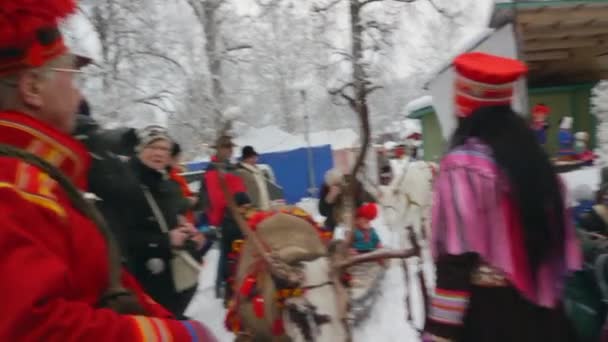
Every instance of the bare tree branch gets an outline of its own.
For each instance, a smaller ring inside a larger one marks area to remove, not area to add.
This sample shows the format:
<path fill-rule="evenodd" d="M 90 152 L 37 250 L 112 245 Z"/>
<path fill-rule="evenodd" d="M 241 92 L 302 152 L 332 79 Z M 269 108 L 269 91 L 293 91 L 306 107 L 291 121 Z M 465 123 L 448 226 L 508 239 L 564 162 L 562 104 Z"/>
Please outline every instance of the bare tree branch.
<path fill-rule="evenodd" d="M 455 18 L 458 14 L 457 12 L 455 13 L 448 13 L 448 11 L 446 9 L 442 8 L 434 2 L 436 1 L 434 0 L 427 0 L 428 3 L 440 14 L 446 17 L 451 19 Z M 395 1 L 400 1 L 398 0 L 392 0 Z"/>
<path fill-rule="evenodd" d="M 365 0 L 367 1 L 362 1 L 360 4 L 361 8 L 362 8 L 367 5 L 374 2 L 380 2 L 385 0 Z"/>
<path fill-rule="evenodd" d="M 347 268 L 354 265 L 366 262 L 371 262 L 391 258 L 407 258 L 419 255 L 421 250 L 418 248 L 412 248 L 414 249 L 401 250 L 397 250 L 381 249 L 371 252 L 350 257 L 345 261 L 337 264 L 337 268 Z"/>
<path fill-rule="evenodd" d="M 253 45 L 249 44 L 237 44 L 239 45 L 229 46 L 224 49 L 226 53 L 227 52 L 231 52 L 241 50 L 249 49 L 253 49 Z"/>
<path fill-rule="evenodd" d="M 379 85 L 375 85 L 375 86 L 370 87 L 366 89 L 366 94 L 368 95 L 372 93 L 377 90 L 382 89 L 383 87 Z"/>
<path fill-rule="evenodd" d="M 324 6 L 313 5 L 312 11 L 318 13 L 325 12 L 329 10 L 334 7 L 342 1 L 343 0 L 332 0 L 330 3 Z"/>

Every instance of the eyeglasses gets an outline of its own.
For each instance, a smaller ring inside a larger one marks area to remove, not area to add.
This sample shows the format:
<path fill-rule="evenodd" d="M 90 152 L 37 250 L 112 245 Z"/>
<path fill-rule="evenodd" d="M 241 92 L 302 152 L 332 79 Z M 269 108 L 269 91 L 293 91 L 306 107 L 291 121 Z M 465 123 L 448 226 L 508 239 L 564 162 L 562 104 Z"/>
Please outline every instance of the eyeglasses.
<path fill-rule="evenodd" d="M 86 75 L 83 71 L 79 69 L 65 68 L 50 68 L 49 70 L 54 72 L 58 72 L 69 73 L 73 75 L 73 80 L 74 84 L 77 88 L 81 89 L 84 87 L 86 79 Z"/>
<path fill-rule="evenodd" d="M 46 69 L 53 72 L 57 72 L 70 73 L 74 75 L 72 79 L 75 86 L 80 90 L 84 86 L 86 75 L 82 70 L 69 68 L 50 68 Z M 0 79 L 0 83 L 6 86 L 11 87 L 17 87 L 17 81 L 11 81 L 3 79 Z"/>

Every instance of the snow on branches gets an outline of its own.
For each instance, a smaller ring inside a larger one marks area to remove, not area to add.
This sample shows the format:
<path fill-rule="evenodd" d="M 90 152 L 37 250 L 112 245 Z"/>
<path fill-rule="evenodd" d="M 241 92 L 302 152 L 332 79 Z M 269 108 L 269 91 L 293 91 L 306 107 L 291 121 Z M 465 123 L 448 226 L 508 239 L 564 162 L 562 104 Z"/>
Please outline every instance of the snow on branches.
<path fill-rule="evenodd" d="M 599 157 L 598 163 L 603 166 L 608 166 L 608 81 L 601 81 L 593 88 L 591 96 L 591 107 L 592 113 L 597 117 L 597 148 L 596 152 Z"/>

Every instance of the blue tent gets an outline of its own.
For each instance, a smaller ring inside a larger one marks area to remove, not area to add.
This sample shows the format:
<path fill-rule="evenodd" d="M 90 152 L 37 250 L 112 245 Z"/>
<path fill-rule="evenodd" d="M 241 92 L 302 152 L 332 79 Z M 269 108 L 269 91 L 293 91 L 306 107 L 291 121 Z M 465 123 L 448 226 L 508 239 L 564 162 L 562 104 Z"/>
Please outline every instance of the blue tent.
<path fill-rule="evenodd" d="M 273 170 L 277 182 L 283 189 L 284 196 L 287 203 L 292 204 L 296 203 L 304 197 L 309 196 L 308 154 L 307 147 L 294 150 L 260 154 L 259 159 L 259 163 L 269 165 Z M 316 187 L 319 188 L 323 181 L 325 172 L 333 167 L 333 157 L 330 144 L 311 148 L 312 152 Z M 195 162 L 186 164 L 188 172 L 204 171 L 209 162 Z"/>
<path fill-rule="evenodd" d="M 308 156 L 307 147 L 294 150 L 282 152 L 260 154 L 259 163 L 267 164 L 271 166 L 274 172 L 278 184 L 283 187 L 284 195 L 287 203 L 294 204 L 304 197 L 311 196 L 308 192 L 309 187 L 308 162 Z M 316 183 L 315 185 L 318 189 L 322 183 L 325 172 L 333 167 L 333 157 L 330 144 L 311 148 L 313 157 L 314 172 Z"/>
<path fill-rule="evenodd" d="M 196 172 L 205 171 L 209 163 L 208 161 L 202 161 L 198 162 L 194 162 L 186 163 L 185 165 L 188 173 L 189 172 Z"/>

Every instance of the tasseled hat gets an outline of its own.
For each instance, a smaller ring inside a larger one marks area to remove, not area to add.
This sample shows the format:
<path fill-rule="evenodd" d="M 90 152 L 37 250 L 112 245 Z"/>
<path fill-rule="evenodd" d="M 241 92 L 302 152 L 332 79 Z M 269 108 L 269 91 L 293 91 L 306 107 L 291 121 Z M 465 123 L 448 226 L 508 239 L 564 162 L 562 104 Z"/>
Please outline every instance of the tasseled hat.
<path fill-rule="evenodd" d="M 525 64 L 520 61 L 479 52 L 472 52 L 460 55 L 454 61 L 454 66 L 456 71 L 455 86 L 455 105 L 456 115 L 460 117 L 466 117 L 471 115 L 473 111 L 480 107 L 498 105 L 510 105 L 513 97 L 515 82 L 528 71 Z"/>
<path fill-rule="evenodd" d="M 142 129 L 137 132 L 139 142 L 136 148 L 136 151 L 139 152 L 147 146 L 159 140 L 165 140 L 173 144 L 173 140 L 170 136 L 166 128 L 158 125 L 151 125 Z"/>
<path fill-rule="evenodd" d="M 68 52 L 59 28 L 59 23 L 76 10 L 76 2 L 72 0 L 0 0 L 0 76 L 14 73 L 25 69 L 39 67 L 56 58 Z"/>
<path fill-rule="evenodd" d="M 377 217 L 378 213 L 377 207 L 376 204 L 372 203 L 366 203 L 361 206 L 357 209 L 356 216 L 358 218 L 363 218 L 371 221 L 375 219 Z"/>

